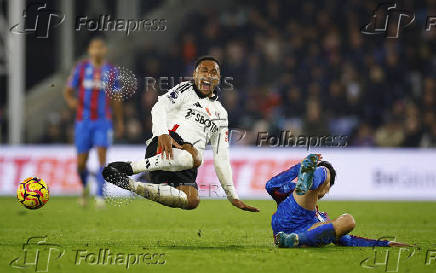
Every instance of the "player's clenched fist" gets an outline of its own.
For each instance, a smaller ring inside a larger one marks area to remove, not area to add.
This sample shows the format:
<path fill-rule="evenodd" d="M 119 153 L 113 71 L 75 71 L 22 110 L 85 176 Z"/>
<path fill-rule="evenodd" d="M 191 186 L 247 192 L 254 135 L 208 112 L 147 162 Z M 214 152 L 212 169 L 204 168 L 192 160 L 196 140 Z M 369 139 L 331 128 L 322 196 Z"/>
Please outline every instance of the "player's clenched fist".
<path fill-rule="evenodd" d="M 164 157 L 164 153 L 166 155 L 166 159 L 173 159 L 173 155 L 172 146 L 176 147 L 177 148 L 182 149 L 182 148 L 171 136 L 167 134 L 163 134 L 163 135 L 158 136 L 158 146 L 157 150 L 162 152 L 162 158 Z"/>

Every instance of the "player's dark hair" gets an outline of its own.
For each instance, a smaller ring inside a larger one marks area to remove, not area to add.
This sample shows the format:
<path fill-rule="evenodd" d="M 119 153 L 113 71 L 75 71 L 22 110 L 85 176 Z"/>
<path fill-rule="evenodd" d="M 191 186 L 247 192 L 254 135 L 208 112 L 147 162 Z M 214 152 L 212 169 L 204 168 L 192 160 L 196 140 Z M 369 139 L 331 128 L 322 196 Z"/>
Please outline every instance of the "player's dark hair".
<path fill-rule="evenodd" d="M 221 70 L 221 65 L 220 63 L 215 57 L 211 56 L 203 56 L 199 57 L 196 61 L 194 66 L 194 70 L 198 67 L 201 62 L 207 60 L 213 61 L 218 64 L 218 65 Z"/>
<path fill-rule="evenodd" d="M 322 161 L 317 164 L 318 167 L 322 166 L 325 167 L 329 170 L 330 174 L 330 186 L 333 186 L 335 182 L 336 175 L 336 171 L 335 170 L 331 164 L 330 162 L 326 161 Z"/>
<path fill-rule="evenodd" d="M 88 45 L 92 43 L 91 42 L 98 40 L 102 41 L 104 43 L 108 42 L 106 41 L 106 37 L 104 35 L 100 34 L 95 34 L 97 35 L 93 35 L 92 38 L 91 36 L 88 42 Z"/>

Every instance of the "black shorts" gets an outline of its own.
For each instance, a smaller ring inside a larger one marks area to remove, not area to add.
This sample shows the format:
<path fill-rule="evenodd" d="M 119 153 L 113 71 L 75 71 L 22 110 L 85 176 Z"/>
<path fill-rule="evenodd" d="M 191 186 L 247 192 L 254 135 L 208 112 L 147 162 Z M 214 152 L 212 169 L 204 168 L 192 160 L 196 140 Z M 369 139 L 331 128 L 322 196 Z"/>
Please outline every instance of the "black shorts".
<path fill-rule="evenodd" d="M 198 186 L 196 182 L 197 172 L 198 174 L 198 168 L 194 168 L 186 170 L 172 172 L 168 171 L 155 171 L 149 172 L 150 176 L 151 182 L 155 184 L 167 183 L 173 187 L 177 187 L 180 185 L 186 185 L 195 187 L 198 191 Z M 146 153 L 145 158 L 149 158 L 157 154 L 158 138 L 154 137 L 146 149 Z M 170 131 L 170 135 L 177 143 L 181 145 L 185 143 L 183 140 L 176 132 Z"/>

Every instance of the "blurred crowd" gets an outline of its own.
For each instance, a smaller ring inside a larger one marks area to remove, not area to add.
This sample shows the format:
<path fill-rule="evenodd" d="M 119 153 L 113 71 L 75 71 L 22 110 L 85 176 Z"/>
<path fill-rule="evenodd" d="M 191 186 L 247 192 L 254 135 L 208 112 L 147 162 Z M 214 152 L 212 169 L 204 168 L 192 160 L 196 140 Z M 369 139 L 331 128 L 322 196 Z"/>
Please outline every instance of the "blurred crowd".
<path fill-rule="evenodd" d="M 151 109 L 158 96 L 165 92 L 164 88 L 145 82 L 145 77 L 173 77 L 178 84 L 180 77 L 191 76 L 193 63 L 199 55 L 213 55 L 222 61 L 222 76 L 229 80 L 221 85 L 220 98 L 229 114 L 229 128 L 247 131 L 246 137 L 239 141 L 238 145 L 255 145 L 258 132 L 267 131 L 271 134 L 279 135 L 281 130 L 289 130 L 295 135 L 320 136 L 348 136 L 348 146 L 367 147 L 436 147 L 436 54 L 436 30 L 426 32 L 424 27 L 427 15 L 436 15 L 435 1 L 412 1 L 403 3 L 404 8 L 416 12 L 416 21 L 414 27 L 403 31 L 398 39 L 387 39 L 381 35 L 366 35 L 361 33 L 360 28 L 368 23 L 377 3 L 366 1 L 284 1 L 273 0 L 269 1 L 236 1 L 232 8 L 225 11 L 204 10 L 189 15 L 174 44 L 168 48 L 152 48 L 142 49 L 135 54 L 135 71 L 141 87 L 135 96 L 124 104 L 125 131 L 123 136 L 117 139 L 115 143 L 143 143 L 151 134 Z M 39 141 L 45 143 L 57 143 L 72 142 L 74 113 L 68 109 L 61 113 L 54 113 L 50 116 L 46 135 Z"/>

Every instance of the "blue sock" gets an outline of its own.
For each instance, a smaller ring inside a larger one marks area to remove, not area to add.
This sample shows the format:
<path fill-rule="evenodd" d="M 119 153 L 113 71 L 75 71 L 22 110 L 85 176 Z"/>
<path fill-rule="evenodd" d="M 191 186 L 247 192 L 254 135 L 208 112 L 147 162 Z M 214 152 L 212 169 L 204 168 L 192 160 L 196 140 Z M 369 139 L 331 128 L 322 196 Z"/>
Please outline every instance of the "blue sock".
<path fill-rule="evenodd" d="M 339 238 L 339 239 L 337 243 L 339 245 L 345 246 L 366 247 L 371 247 L 376 246 L 383 247 L 387 247 L 389 242 L 388 240 L 377 240 L 360 237 L 352 235 L 344 235 Z"/>
<path fill-rule="evenodd" d="M 329 244 L 336 241 L 336 234 L 332 223 L 328 224 L 324 224 L 311 230 L 302 233 L 298 233 L 299 241 L 299 245 L 314 246 L 320 246 Z"/>
<path fill-rule="evenodd" d="M 97 196 L 102 197 L 103 195 L 103 187 L 105 183 L 105 181 L 103 177 L 102 172 L 104 168 L 104 166 L 101 166 L 98 171 L 96 175 L 97 187 Z"/>
<path fill-rule="evenodd" d="M 79 176 L 82 184 L 84 188 L 86 187 L 87 183 L 88 174 L 88 170 L 86 168 L 82 171 L 78 171 Z"/>

